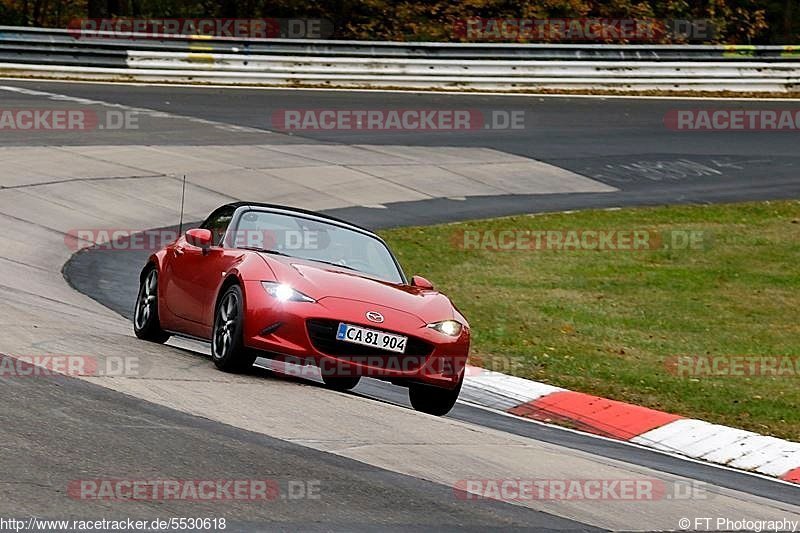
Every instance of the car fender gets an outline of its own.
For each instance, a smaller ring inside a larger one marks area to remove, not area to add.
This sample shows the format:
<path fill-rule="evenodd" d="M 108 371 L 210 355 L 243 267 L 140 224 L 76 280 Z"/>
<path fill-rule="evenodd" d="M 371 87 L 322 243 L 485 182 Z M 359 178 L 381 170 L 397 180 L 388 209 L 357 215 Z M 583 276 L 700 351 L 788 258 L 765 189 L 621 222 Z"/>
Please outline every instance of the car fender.
<path fill-rule="evenodd" d="M 141 284 L 144 280 L 144 276 L 153 265 L 157 270 L 160 277 L 163 272 L 163 268 L 167 250 L 163 249 L 150 255 L 148 259 L 143 267 L 140 272 L 139 280 Z"/>
<path fill-rule="evenodd" d="M 210 310 L 211 314 L 211 320 L 210 322 L 213 326 L 213 317 L 221 297 L 224 292 L 231 284 L 236 283 L 242 288 L 243 300 L 243 304 L 245 311 L 247 308 L 247 292 L 245 288 L 247 281 L 269 281 L 275 279 L 275 274 L 268 262 L 259 255 L 251 252 L 247 252 L 242 255 L 241 260 L 233 264 L 231 268 L 225 272 L 217 289 L 214 304 Z"/>

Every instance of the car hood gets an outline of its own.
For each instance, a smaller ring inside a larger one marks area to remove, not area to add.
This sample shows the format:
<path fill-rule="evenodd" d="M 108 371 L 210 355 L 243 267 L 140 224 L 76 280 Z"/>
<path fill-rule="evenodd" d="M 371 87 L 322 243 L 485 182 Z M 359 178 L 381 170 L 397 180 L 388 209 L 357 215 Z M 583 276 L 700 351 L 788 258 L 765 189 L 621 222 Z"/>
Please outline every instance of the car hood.
<path fill-rule="evenodd" d="M 285 283 L 317 300 L 328 298 L 339 298 L 380 305 L 414 315 L 427 323 L 455 318 L 454 309 L 449 299 L 438 291 L 422 289 L 408 285 L 395 284 L 375 279 L 347 269 L 294 258 L 262 255 L 272 269 L 278 282 Z"/>

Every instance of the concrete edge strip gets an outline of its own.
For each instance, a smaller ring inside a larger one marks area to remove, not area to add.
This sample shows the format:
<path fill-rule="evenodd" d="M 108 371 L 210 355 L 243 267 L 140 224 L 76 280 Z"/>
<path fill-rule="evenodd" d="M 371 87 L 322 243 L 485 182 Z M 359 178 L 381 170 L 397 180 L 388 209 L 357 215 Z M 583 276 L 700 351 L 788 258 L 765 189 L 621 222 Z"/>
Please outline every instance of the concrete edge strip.
<path fill-rule="evenodd" d="M 486 407 L 503 410 L 517 416 L 545 422 L 555 422 L 590 433 L 634 443 L 642 446 L 778 478 L 800 484 L 800 443 L 785 440 L 735 428 L 687 418 L 657 410 L 568 390 L 550 385 L 468 365 L 461 396 L 464 400 Z"/>

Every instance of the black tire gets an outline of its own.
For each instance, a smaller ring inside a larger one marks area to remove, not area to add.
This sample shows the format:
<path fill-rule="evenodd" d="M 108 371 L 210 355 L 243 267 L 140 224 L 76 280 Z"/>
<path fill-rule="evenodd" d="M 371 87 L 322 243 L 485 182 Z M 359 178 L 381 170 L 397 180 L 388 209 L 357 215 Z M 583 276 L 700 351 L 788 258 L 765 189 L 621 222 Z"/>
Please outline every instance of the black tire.
<path fill-rule="evenodd" d="M 243 295 L 241 289 L 238 285 L 232 285 L 224 293 L 220 299 L 216 309 L 212 333 L 212 359 L 217 368 L 226 372 L 239 373 L 246 372 L 251 368 L 257 357 L 255 352 L 246 348 L 243 342 L 243 328 L 244 320 Z"/>
<path fill-rule="evenodd" d="M 458 398 L 463 382 L 463 375 L 455 389 L 451 390 L 436 387 L 428 385 L 414 383 L 409 386 L 409 396 L 410 402 L 415 410 L 436 416 L 444 416 L 453 408 Z"/>
<path fill-rule="evenodd" d="M 323 372 L 321 376 L 325 386 L 331 389 L 343 392 L 348 391 L 356 387 L 360 383 L 361 376 L 327 376 Z"/>
<path fill-rule="evenodd" d="M 140 339 L 158 343 L 164 343 L 170 338 L 170 334 L 161 329 L 158 313 L 158 273 L 156 268 L 152 267 L 145 274 L 141 283 L 134 311 L 134 333 Z"/>

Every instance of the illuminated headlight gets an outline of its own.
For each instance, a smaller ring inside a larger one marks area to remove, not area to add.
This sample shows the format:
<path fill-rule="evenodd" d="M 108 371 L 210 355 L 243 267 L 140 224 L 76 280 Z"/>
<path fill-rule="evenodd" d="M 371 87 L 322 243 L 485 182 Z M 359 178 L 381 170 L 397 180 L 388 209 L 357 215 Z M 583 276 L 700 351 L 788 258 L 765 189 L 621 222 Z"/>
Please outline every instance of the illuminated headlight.
<path fill-rule="evenodd" d="M 455 337 L 459 335 L 462 329 L 462 325 L 458 322 L 454 320 L 448 320 L 440 322 L 427 325 L 428 327 L 436 330 L 446 335 Z"/>
<path fill-rule="evenodd" d="M 314 299 L 294 289 L 289 285 L 276 282 L 270 282 L 266 281 L 261 283 L 262 285 L 268 293 L 280 302 L 285 302 L 289 301 L 300 302 L 315 303 Z"/>

